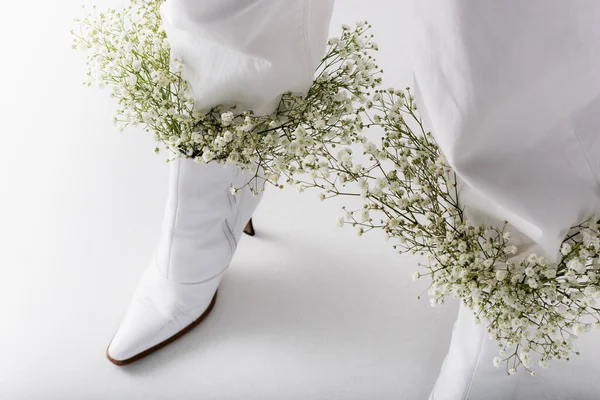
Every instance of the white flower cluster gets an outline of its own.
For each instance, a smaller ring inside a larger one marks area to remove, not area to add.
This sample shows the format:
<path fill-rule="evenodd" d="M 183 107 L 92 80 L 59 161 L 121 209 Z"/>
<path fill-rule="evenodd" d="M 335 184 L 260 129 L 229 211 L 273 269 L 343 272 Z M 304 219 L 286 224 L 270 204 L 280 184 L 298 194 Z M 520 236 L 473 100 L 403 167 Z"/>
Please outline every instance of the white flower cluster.
<path fill-rule="evenodd" d="M 254 171 L 256 175 L 278 186 L 282 177 L 290 183 L 297 172 L 309 172 L 315 175 L 328 176 L 328 166 L 323 149 L 323 145 L 350 144 L 362 124 L 358 115 L 362 104 L 366 103 L 371 89 L 381 82 L 380 71 L 369 53 L 378 47 L 367 32 L 370 26 L 360 21 L 355 29 L 343 25 L 341 37 L 331 39 L 326 53 L 316 72 L 316 79 L 305 97 L 287 93 L 282 96 L 278 109 L 269 116 L 255 116 L 251 111 L 237 112 L 235 107 L 224 109 L 218 106 L 205 113 L 195 112 L 189 85 L 181 77 L 182 63 L 171 59 L 169 45 L 160 17 L 159 7 L 163 0 L 130 0 L 130 4 L 122 11 L 111 10 L 99 14 L 95 11 L 78 21 L 79 31 L 73 31 L 75 48 L 91 51 L 88 62 L 90 82 L 98 82 L 100 86 L 110 86 L 119 103 L 115 120 L 121 128 L 140 125 L 155 134 L 157 140 L 179 156 L 191 157 L 198 162 L 207 163 L 213 161 L 230 164 Z"/>
<path fill-rule="evenodd" d="M 142 125 L 155 134 L 158 140 L 171 145 L 177 142 L 177 137 L 189 133 L 189 124 L 193 119 L 193 101 L 190 88 L 180 77 L 182 66 L 181 62 L 170 59 L 170 47 L 160 17 L 159 8 L 162 1 L 144 0 L 132 0 L 125 10 L 119 11 L 112 9 L 104 13 L 98 13 L 95 9 L 84 18 L 76 20 L 79 29 L 72 32 L 74 39 L 73 48 L 90 51 L 87 59 L 89 80 L 84 84 L 90 85 L 96 81 L 100 87 L 111 87 L 112 96 L 118 100 L 118 108 L 114 119 L 120 129 L 130 126 Z"/>
<path fill-rule="evenodd" d="M 474 226 L 465 218 L 456 189 L 456 176 L 446 162 L 431 134 L 425 131 L 415 106 L 414 99 L 408 88 L 404 92 L 392 89 L 376 91 L 359 117 L 366 121 L 364 127 L 378 126 L 385 132 L 379 146 L 369 141 L 366 136 L 357 136 L 357 140 L 363 143 L 363 164 L 358 164 L 348 148 L 329 158 L 330 178 L 302 182 L 303 187 L 316 187 L 323 190 L 322 197 L 341 195 L 361 196 L 363 200 L 362 207 L 351 210 L 344 208 L 346 214 L 338 219 L 338 225 L 350 224 L 357 228 L 359 235 L 372 230 L 382 230 L 388 238 L 395 239 L 394 247 L 401 253 L 408 252 L 425 256 L 428 262 L 420 265 L 426 269 L 415 273 L 413 279 L 429 277 L 431 281 L 428 291 L 432 305 L 441 304 L 448 295 L 460 299 L 475 312 L 477 319 L 486 322 L 489 336 L 500 344 L 500 356 L 492 360 L 496 366 L 505 365 L 507 374 L 515 373 L 522 366 L 534 375 L 534 362 L 546 369 L 551 359 L 568 359 L 573 352 L 572 340 L 595 325 L 600 327 L 600 310 L 595 306 L 600 294 L 600 230 L 595 218 L 583 224 L 573 227 L 562 245 L 562 259 L 557 263 L 550 263 L 543 257 L 533 254 L 518 253 L 505 226 Z"/>

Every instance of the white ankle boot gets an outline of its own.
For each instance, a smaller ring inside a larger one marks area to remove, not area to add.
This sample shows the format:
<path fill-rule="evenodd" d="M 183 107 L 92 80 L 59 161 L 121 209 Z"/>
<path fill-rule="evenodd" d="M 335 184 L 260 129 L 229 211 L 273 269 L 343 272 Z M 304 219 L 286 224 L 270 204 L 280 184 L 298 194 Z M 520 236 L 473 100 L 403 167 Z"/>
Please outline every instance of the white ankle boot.
<path fill-rule="evenodd" d="M 164 346 L 188 331 L 197 324 L 211 311 L 216 299 L 216 292 L 224 272 L 229 265 L 245 226 L 260 201 L 261 194 L 254 196 L 247 185 L 234 196 L 230 191 L 231 186 L 240 187 L 250 180 L 252 175 L 237 168 L 214 163 L 200 164 L 183 157 L 170 162 L 169 191 L 160 241 L 149 266 L 144 273 L 120 326 L 107 349 L 107 358 L 118 366 L 128 364 Z"/>

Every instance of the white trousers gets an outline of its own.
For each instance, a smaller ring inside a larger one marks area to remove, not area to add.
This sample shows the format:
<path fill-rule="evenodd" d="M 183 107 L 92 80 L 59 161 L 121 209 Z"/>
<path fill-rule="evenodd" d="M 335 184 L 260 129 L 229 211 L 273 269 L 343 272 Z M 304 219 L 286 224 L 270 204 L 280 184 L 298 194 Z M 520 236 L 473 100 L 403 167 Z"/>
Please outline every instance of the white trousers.
<path fill-rule="evenodd" d="M 548 258 L 555 261 L 560 244 L 571 226 L 600 211 L 600 23 L 600 2 L 589 0 L 564 1 L 560 0 L 509 0 L 500 2 L 452 0 L 437 2 L 410 0 L 414 27 L 407 42 L 411 46 L 410 55 L 418 92 L 417 101 L 429 127 L 451 165 L 468 186 L 485 198 L 482 209 L 501 220 L 507 220 L 544 249 Z"/>
<path fill-rule="evenodd" d="M 560 244 L 570 227 L 600 212 L 600 25 L 600 2 L 581 0 L 566 3 L 560 0 L 510 0 L 501 2 L 452 0 L 440 2 L 410 0 L 411 16 L 414 23 L 408 40 L 420 112 L 463 185 L 458 197 L 472 222 L 496 224 L 506 219 L 516 229 L 518 245 L 556 261 Z M 558 361 L 532 378 L 525 371 L 506 378 L 504 368 L 495 368 L 491 363 L 499 348 L 485 334 L 485 324 L 475 325 L 471 312 L 462 305 L 454 329 L 449 350 L 430 398 L 432 400 L 594 399 L 599 397 L 600 385 L 592 376 L 600 371 L 591 353 L 599 346 L 582 346 L 600 339 L 598 332 L 590 332 L 578 342 L 583 355 L 568 362 Z"/>
<path fill-rule="evenodd" d="M 592 0 L 508 0 L 504 2 L 452 0 L 437 2 L 426 0 L 409 0 L 410 8 L 402 19 L 414 21 L 410 28 L 402 31 L 404 45 L 409 45 L 421 113 L 464 185 L 460 198 L 476 224 L 485 219 L 507 220 L 523 234 L 523 240 L 554 260 L 561 241 L 570 226 L 600 210 L 600 2 Z M 304 93 L 311 83 L 314 70 L 324 51 L 333 0 L 167 0 L 162 10 L 173 52 L 186 63 L 183 75 L 192 85 L 197 108 L 206 109 L 217 104 L 236 104 L 261 114 L 273 111 L 282 92 Z M 475 325 L 469 311 L 461 307 L 453 332 L 451 345 L 430 398 L 438 400 L 487 400 L 519 398 L 520 381 L 528 376 L 505 377 L 502 370 L 491 366 L 496 348 L 484 332 L 484 325 Z M 553 384 L 525 391 L 528 399 L 587 399 L 582 393 L 561 392 L 554 379 Z M 394 15 L 390 18 L 388 31 L 394 32 Z"/>
<path fill-rule="evenodd" d="M 185 67 L 182 76 L 191 84 L 194 94 L 196 109 L 205 110 L 216 105 L 237 105 L 242 109 L 252 109 L 257 115 L 268 114 L 276 108 L 282 93 L 290 91 L 301 94 L 306 92 L 312 83 L 315 70 L 324 54 L 334 0 L 166 0 L 161 9 L 173 55 L 184 61 Z"/>

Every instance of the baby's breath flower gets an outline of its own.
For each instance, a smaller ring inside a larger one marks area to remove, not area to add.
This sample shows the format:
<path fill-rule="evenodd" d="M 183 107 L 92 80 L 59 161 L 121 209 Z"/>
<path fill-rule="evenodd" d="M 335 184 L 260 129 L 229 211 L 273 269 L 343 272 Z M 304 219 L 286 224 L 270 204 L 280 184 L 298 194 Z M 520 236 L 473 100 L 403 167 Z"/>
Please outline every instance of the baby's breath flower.
<path fill-rule="evenodd" d="M 221 122 L 223 126 L 229 126 L 232 122 L 234 118 L 234 116 L 232 112 L 226 112 L 221 114 Z"/>
<path fill-rule="evenodd" d="M 496 272 L 496 278 L 498 281 L 502 281 L 506 279 L 508 275 L 508 271 L 506 270 L 499 270 L 497 271 Z"/>

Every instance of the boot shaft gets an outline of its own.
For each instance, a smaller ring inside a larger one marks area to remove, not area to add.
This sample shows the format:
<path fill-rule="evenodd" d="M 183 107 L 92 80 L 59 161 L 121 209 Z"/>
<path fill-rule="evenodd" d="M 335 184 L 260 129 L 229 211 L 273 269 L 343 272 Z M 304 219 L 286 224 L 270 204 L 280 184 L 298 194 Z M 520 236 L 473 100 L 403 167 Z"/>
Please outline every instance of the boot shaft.
<path fill-rule="evenodd" d="M 252 194 L 247 185 L 234 196 L 231 192 L 232 186 L 240 187 L 250 180 L 253 174 L 242 171 L 237 167 L 214 163 L 202 164 L 188 158 L 180 157 L 170 162 L 169 186 L 161 237 L 155 255 L 157 267 L 164 277 L 177 283 L 198 283 L 219 275 L 229 264 L 242 234 L 243 227 L 254 211 L 261 197 Z"/>

